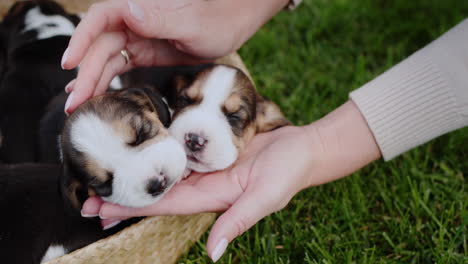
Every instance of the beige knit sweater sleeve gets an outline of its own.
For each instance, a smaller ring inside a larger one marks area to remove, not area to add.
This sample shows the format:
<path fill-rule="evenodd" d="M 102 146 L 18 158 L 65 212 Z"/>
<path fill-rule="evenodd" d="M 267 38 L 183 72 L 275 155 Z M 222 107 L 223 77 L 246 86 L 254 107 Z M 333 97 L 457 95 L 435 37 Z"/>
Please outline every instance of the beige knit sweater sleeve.
<path fill-rule="evenodd" d="M 428 45 L 378 77 L 350 94 L 350 98 L 354 101 L 367 121 L 385 160 L 389 160 L 406 151 L 444 134 L 468 125 L 468 18 L 458 25 Z"/>

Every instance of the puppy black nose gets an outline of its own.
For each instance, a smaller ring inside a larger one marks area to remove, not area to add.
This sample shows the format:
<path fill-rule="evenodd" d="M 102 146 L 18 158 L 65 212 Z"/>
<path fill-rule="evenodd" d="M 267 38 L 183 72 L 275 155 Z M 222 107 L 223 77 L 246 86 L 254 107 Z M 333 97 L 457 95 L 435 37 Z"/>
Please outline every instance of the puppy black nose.
<path fill-rule="evenodd" d="M 196 152 L 197 151 L 201 151 L 204 147 L 206 145 L 207 141 L 206 139 L 196 134 L 192 133 L 187 133 L 185 136 L 185 143 L 188 148 L 192 151 Z"/>
<path fill-rule="evenodd" d="M 165 180 L 151 179 L 153 180 L 150 180 L 147 186 L 147 192 L 153 196 L 157 196 L 163 193 L 166 187 Z"/>

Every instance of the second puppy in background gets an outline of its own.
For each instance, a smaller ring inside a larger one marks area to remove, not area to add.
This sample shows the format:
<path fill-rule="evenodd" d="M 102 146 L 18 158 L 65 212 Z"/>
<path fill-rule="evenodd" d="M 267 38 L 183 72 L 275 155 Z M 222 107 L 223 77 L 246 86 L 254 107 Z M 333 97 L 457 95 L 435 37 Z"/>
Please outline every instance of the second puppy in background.
<path fill-rule="evenodd" d="M 76 71 L 63 71 L 60 66 L 60 58 L 68 43 L 75 26 L 79 21 L 78 17 L 65 11 L 60 5 L 51 1 L 22 1 L 14 4 L 4 18 L 0 25 L 0 129 L 3 136 L 3 145 L 0 149 L 0 160 L 6 163 L 33 162 L 39 161 L 38 152 L 38 122 L 48 103 L 51 99 L 62 91 L 64 86 L 76 76 Z"/>

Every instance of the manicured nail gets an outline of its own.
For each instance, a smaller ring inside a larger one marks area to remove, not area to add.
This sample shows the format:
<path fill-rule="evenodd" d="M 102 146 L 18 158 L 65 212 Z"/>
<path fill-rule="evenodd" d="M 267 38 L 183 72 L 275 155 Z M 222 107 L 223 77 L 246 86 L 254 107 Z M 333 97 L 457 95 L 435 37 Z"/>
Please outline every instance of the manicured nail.
<path fill-rule="evenodd" d="M 99 216 L 98 214 L 85 214 L 82 210 L 81 212 L 81 216 L 87 218 L 91 218 Z"/>
<path fill-rule="evenodd" d="M 73 95 L 73 91 L 72 93 L 70 93 L 66 102 L 64 111 L 65 111 L 66 114 L 70 114 L 69 111 L 69 107 L 71 103 Z"/>
<path fill-rule="evenodd" d="M 62 57 L 61 64 L 62 69 L 64 69 L 64 64 L 65 64 L 68 57 L 69 48 L 67 46 L 67 48 L 64 53 Z"/>
<path fill-rule="evenodd" d="M 227 239 L 223 238 L 218 242 L 218 244 L 217 245 L 213 251 L 211 255 L 211 260 L 212 258 L 213 262 L 217 262 L 221 257 L 224 253 L 228 245 L 228 243 Z"/>
<path fill-rule="evenodd" d="M 114 222 L 112 222 L 110 223 L 104 226 L 103 225 L 103 230 L 106 230 L 116 226 L 117 225 L 122 221 L 118 220 Z"/>
<path fill-rule="evenodd" d="M 144 13 L 142 8 L 137 4 L 131 0 L 129 0 L 128 3 L 129 8 L 130 12 L 130 13 L 135 19 L 139 21 L 143 21 L 144 19 Z"/>

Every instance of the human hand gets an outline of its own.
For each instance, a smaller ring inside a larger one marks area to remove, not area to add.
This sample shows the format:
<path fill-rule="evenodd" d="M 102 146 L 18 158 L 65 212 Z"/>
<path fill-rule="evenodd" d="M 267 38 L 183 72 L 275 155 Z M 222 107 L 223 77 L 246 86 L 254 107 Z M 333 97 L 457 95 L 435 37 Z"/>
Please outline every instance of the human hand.
<path fill-rule="evenodd" d="M 106 218 L 118 218 L 142 215 L 154 215 L 191 214 L 210 211 L 227 211 L 219 217 L 210 234 L 207 247 L 213 260 L 217 260 L 226 247 L 227 243 L 244 232 L 261 219 L 270 214 L 283 208 L 298 191 L 308 185 L 309 164 L 313 154 L 306 142 L 306 134 L 304 128 L 292 127 L 285 127 L 269 133 L 261 134 L 255 137 L 246 150 L 241 156 L 234 167 L 225 171 L 208 174 L 193 174 L 187 179 L 178 184 L 159 202 L 151 206 L 143 208 L 128 208 L 106 203 L 102 204 L 100 199 L 89 200 L 85 203 L 83 211 L 88 214 L 97 214 L 96 210 L 100 208 L 99 215 Z M 112 221 L 102 224 L 112 226 Z M 295 153 L 303 153 L 299 158 Z"/>
<path fill-rule="evenodd" d="M 219 259 L 230 241 L 244 232 L 257 222 L 266 216 L 285 207 L 292 197 L 303 188 L 322 184 L 346 176 L 379 157 L 380 153 L 366 122 L 355 105 L 350 101 L 322 119 L 306 127 L 284 127 L 271 132 L 257 135 L 232 167 L 226 170 L 209 174 L 193 174 L 187 179 L 178 184 L 156 204 L 142 208 L 129 208 L 103 202 L 98 198 L 88 199 L 83 207 L 83 213 L 88 214 L 100 215 L 109 225 L 117 219 L 133 216 L 189 214 L 204 212 L 226 211 L 217 219 L 209 235 L 207 249 L 211 258 L 215 261 Z"/>
<path fill-rule="evenodd" d="M 288 0 L 262 0 L 252 1 L 248 0 L 230 1 L 176 0 L 171 1 L 159 0 L 152 1 L 136 0 L 110 0 L 94 4 L 78 26 L 71 39 L 62 59 L 62 68 L 71 69 L 80 65 L 80 70 L 76 81 L 72 81 L 66 88 L 67 92 L 71 92 L 65 108 L 66 112 L 70 113 L 79 105 L 90 97 L 104 93 L 113 77 L 136 66 L 157 66 L 183 64 L 194 64 L 212 60 L 228 54 L 236 50 L 248 39 L 270 18 L 287 4 Z M 120 50 L 127 50 L 131 56 L 130 62 L 126 63 L 124 57 L 120 55 Z"/>

